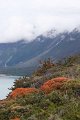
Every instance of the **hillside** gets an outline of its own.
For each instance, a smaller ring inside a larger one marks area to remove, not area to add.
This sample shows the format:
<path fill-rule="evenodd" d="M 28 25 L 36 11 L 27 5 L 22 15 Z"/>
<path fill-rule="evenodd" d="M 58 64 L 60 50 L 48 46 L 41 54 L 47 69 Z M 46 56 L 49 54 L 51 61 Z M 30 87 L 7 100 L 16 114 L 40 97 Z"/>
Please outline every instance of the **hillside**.
<path fill-rule="evenodd" d="M 57 33 L 57 31 L 56 30 L 52 30 L 42 34 L 43 35 L 38 36 L 33 40 L 31 42 L 27 42 L 24 40 L 19 41 L 11 43 L 1 43 L 0 46 L 0 73 L 4 73 L 8 71 L 10 72 L 11 70 L 14 71 L 17 69 L 21 69 L 21 75 L 24 67 L 24 73 L 29 67 L 32 68 L 33 68 L 37 66 L 38 65 L 38 61 L 42 59 L 45 59 L 50 57 L 54 59 L 54 61 L 61 59 L 67 56 L 76 54 L 80 53 L 80 31 L 76 28 L 70 32 L 69 31 L 65 31 L 61 33 Z M 13 75 L 13 72 L 12 73 Z"/>
<path fill-rule="evenodd" d="M 40 66 L 34 73 L 31 77 L 24 76 L 23 78 L 20 78 L 14 82 L 14 85 L 10 88 L 12 91 L 5 100 L 0 101 L 0 120 L 42 120 L 80 120 L 80 55 L 75 55 L 77 56 L 71 56 L 55 63 L 52 62 L 51 59 L 49 59 L 40 62 Z"/>

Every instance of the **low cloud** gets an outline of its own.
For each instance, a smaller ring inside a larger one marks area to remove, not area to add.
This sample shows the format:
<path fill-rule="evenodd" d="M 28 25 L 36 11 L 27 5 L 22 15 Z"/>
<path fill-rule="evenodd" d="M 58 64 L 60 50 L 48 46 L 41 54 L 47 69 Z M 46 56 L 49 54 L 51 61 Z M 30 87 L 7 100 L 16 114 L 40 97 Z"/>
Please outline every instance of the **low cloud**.
<path fill-rule="evenodd" d="M 33 39 L 36 36 L 50 29 L 55 28 L 59 31 L 61 31 L 65 29 L 71 30 L 72 29 L 80 24 L 80 1 L 78 0 L 55 0 L 57 1 L 53 0 L 33 0 L 0 0 L 0 42 L 11 42 L 16 41 L 21 39 L 25 39 L 29 41 Z"/>

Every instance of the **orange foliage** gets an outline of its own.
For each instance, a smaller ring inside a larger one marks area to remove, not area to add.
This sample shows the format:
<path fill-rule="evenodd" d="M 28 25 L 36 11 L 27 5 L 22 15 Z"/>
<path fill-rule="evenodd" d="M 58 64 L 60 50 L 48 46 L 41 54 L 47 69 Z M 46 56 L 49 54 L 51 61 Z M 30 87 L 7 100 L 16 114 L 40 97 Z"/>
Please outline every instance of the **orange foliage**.
<path fill-rule="evenodd" d="M 62 77 L 58 77 L 56 78 L 55 78 L 51 80 L 49 80 L 42 85 L 40 89 L 46 93 L 47 94 L 51 92 L 51 91 L 55 89 L 59 89 L 64 83 L 65 82 L 69 79 L 68 78 Z"/>
<path fill-rule="evenodd" d="M 9 96 L 9 97 L 14 99 L 14 98 L 18 97 L 32 93 L 35 93 L 39 91 L 35 88 L 18 88 L 13 91 L 12 92 Z"/>
<path fill-rule="evenodd" d="M 20 118 L 13 118 L 15 119 L 10 119 L 13 120 L 20 120 Z"/>
<path fill-rule="evenodd" d="M 59 77 L 49 80 L 43 84 L 43 85 L 39 88 L 47 94 L 51 92 L 51 91 L 56 89 L 60 89 L 60 88 L 64 83 L 65 82 L 69 80 L 68 78 L 64 77 Z M 12 92 L 9 96 L 10 98 L 15 99 L 16 97 L 20 97 L 24 95 L 26 95 L 32 93 L 37 93 L 40 91 L 38 89 L 34 88 L 16 88 L 16 89 L 12 91 Z"/>

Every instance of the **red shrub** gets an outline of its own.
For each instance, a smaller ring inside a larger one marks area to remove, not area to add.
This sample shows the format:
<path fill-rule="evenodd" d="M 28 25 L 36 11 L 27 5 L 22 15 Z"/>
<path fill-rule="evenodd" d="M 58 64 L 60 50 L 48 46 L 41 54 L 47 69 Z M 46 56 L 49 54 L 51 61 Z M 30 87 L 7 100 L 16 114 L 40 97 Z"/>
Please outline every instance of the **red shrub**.
<path fill-rule="evenodd" d="M 13 118 L 15 119 L 10 119 L 13 120 L 20 120 L 20 118 Z"/>
<path fill-rule="evenodd" d="M 52 79 L 56 82 L 64 82 L 68 80 L 68 78 L 64 77 L 59 77 Z"/>
<path fill-rule="evenodd" d="M 62 77 L 57 77 L 59 78 L 55 78 L 50 80 L 46 82 L 41 86 L 41 90 L 45 92 L 47 94 L 51 92 L 51 91 L 55 89 L 59 89 L 64 83 L 65 82 L 69 79 L 68 78 Z"/>
<path fill-rule="evenodd" d="M 18 97 L 32 93 L 35 93 L 39 91 L 35 88 L 18 88 L 14 90 L 13 90 L 11 94 L 9 96 L 10 98 L 14 98 Z"/>

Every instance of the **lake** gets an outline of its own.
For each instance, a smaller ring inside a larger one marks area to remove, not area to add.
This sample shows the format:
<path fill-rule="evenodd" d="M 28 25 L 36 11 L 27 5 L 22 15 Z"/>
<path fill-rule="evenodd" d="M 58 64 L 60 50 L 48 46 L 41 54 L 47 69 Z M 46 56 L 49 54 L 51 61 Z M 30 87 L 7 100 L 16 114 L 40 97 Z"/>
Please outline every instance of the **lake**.
<path fill-rule="evenodd" d="M 11 88 L 13 86 L 13 82 L 18 78 L 20 77 L 18 76 L 10 76 L 4 75 L 0 75 L 0 100 L 5 99 L 8 94 L 10 91 L 8 88 Z"/>

